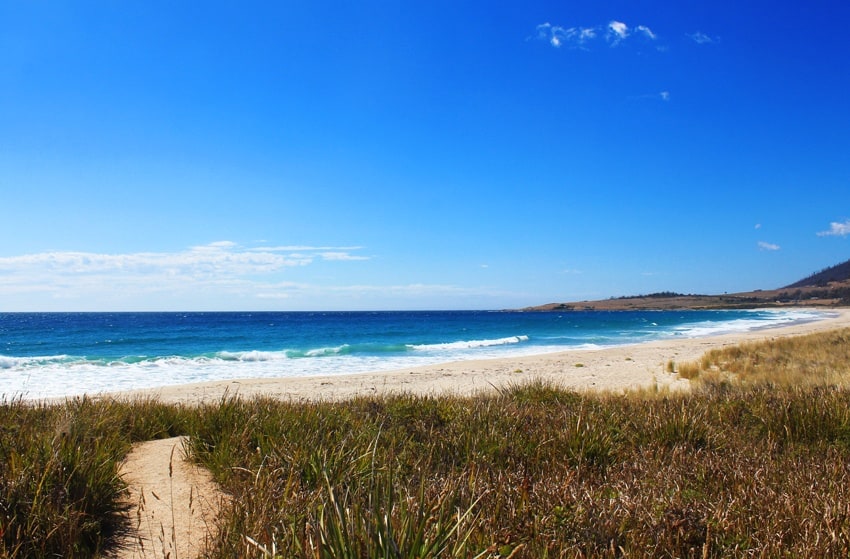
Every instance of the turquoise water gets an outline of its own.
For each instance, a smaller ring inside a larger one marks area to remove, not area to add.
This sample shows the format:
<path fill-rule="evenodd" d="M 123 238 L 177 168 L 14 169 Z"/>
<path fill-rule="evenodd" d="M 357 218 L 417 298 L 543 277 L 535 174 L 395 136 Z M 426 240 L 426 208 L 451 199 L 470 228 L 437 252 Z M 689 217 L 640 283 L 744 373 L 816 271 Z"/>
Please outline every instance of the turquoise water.
<path fill-rule="evenodd" d="M 809 311 L 758 311 L 591 311 L 552 313 L 469 311 L 401 312 L 137 313 L 0 313 L 0 395 L 6 398 L 40 398 L 133 389 L 215 380 L 350 374 L 360 372 L 390 370 L 451 361 L 515 356 L 629 344 L 679 337 L 695 337 L 783 325 L 822 318 L 825 314 Z"/>

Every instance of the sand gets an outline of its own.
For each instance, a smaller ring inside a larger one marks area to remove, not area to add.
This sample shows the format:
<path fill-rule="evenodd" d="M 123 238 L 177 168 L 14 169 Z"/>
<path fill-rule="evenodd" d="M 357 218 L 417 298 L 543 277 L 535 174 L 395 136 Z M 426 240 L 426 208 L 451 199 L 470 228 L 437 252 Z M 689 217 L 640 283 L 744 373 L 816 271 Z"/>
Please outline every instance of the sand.
<path fill-rule="evenodd" d="M 227 500 L 208 471 L 191 463 L 185 456 L 182 436 L 136 444 L 122 465 L 120 473 L 128 487 L 125 499 L 131 508 L 128 513 L 133 531 L 116 554 L 116 559 L 140 559 L 191 558 L 200 556 L 206 540 L 216 533 L 216 518 L 221 505 Z"/>
<path fill-rule="evenodd" d="M 688 388 L 688 381 L 668 372 L 667 365 L 670 360 L 679 363 L 698 360 L 706 351 L 752 340 L 771 339 L 828 330 L 850 326 L 850 309 L 837 309 L 829 311 L 835 315 L 823 320 L 776 328 L 698 338 L 676 339 L 594 350 L 577 350 L 523 357 L 455 362 L 383 372 L 301 378 L 243 379 L 200 383 L 121 393 L 124 397 L 154 396 L 166 403 L 199 404 L 218 400 L 227 395 L 237 395 L 248 398 L 259 396 L 295 401 L 319 400 L 338 401 L 361 395 L 381 395 L 405 393 L 420 395 L 469 395 L 506 388 L 516 384 L 540 380 L 572 390 L 615 391 L 646 388 L 678 390 Z"/>

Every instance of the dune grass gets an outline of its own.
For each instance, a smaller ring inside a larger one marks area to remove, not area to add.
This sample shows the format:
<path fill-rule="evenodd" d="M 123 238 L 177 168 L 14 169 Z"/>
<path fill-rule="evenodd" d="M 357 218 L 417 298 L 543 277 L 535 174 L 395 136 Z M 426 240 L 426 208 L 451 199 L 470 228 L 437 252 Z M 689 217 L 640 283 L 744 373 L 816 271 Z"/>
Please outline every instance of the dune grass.
<path fill-rule="evenodd" d="M 205 556 L 332 558 L 425 557 L 841 557 L 850 555 L 850 353 L 850 329 L 712 351 L 696 364 L 677 363 L 694 381 L 690 394 L 577 394 L 542 384 L 521 385 L 474 398 L 401 396 L 357 398 L 350 401 L 299 403 L 231 397 L 200 407 L 167 406 L 153 401 L 132 402 L 77 400 L 54 406 L 10 402 L 0 405 L 0 557 L 97 556 L 110 549 L 127 525 L 121 517 L 117 463 L 135 440 L 188 434 L 191 457 L 209 468 L 231 498 Z"/>
<path fill-rule="evenodd" d="M 0 557 L 92 557 L 113 547 L 128 528 L 121 499 L 124 484 L 117 474 L 119 462 L 129 450 L 133 442 L 166 436 L 186 429 L 185 422 L 191 414 L 182 414 L 180 408 L 164 405 L 151 400 L 140 400 L 130 403 L 78 398 L 59 405 L 33 404 L 17 400 L 0 403 Z"/>
<path fill-rule="evenodd" d="M 686 378 L 699 380 L 705 383 L 729 382 L 741 387 L 760 385 L 790 387 L 847 386 L 850 381 L 848 370 L 850 363 L 850 329 L 842 329 L 829 332 L 764 341 L 746 343 L 727 348 L 708 351 L 698 362 L 681 365 L 677 371 Z"/>

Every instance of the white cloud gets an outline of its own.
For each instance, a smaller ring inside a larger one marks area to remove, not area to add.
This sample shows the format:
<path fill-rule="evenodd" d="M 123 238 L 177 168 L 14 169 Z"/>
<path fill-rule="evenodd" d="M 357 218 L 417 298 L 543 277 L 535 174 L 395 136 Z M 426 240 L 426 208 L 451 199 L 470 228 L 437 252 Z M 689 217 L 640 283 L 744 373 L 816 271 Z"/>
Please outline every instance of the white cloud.
<path fill-rule="evenodd" d="M 649 27 L 641 25 L 635 26 L 635 31 L 642 34 L 648 38 L 652 40 L 658 39 L 656 35 Z"/>
<path fill-rule="evenodd" d="M 230 241 L 217 241 L 208 244 L 194 247 L 191 248 L 194 250 L 214 250 L 229 249 L 234 248 L 238 245 L 234 242 Z"/>
<path fill-rule="evenodd" d="M 593 28 L 579 28 L 577 37 L 580 43 L 583 43 L 589 40 L 596 38 L 597 30 Z"/>
<path fill-rule="evenodd" d="M 761 223 L 757 223 L 754 228 L 757 230 L 761 228 L 762 227 Z"/>
<path fill-rule="evenodd" d="M 618 43 L 629 36 L 628 26 L 624 23 L 615 20 L 608 23 L 608 39 L 614 44 Z"/>
<path fill-rule="evenodd" d="M 716 43 L 717 39 L 712 37 L 702 32 L 698 31 L 687 35 L 689 38 L 698 44 L 709 44 Z"/>
<path fill-rule="evenodd" d="M 560 47 L 561 43 L 560 32 L 561 28 L 557 26 L 553 26 L 547 22 L 537 26 L 537 38 L 539 39 L 548 41 L 553 47 Z"/>
<path fill-rule="evenodd" d="M 0 258 L 0 269 L 5 273 L 16 275 L 35 274 L 49 274 L 55 277 L 90 276 L 97 275 L 132 276 L 184 275 L 192 277 L 201 277 L 215 273 L 219 275 L 232 276 L 261 273 L 293 266 L 305 265 L 312 261 L 309 257 L 293 258 L 267 253 L 255 253 L 239 252 L 226 248 L 207 245 L 176 253 L 149 253 L 109 254 L 78 252 L 50 252 Z"/>
<path fill-rule="evenodd" d="M 79 251 L 56 251 L 0 257 L 0 309 L 24 311 L 219 310 L 292 310 L 454 308 L 500 308 L 508 301 L 531 299 L 532 295 L 490 286 L 412 283 L 382 284 L 351 284 L 329 282 L 328 267 L 344 267 L 355 265 L 346 262 L 370 258 L 361 255 L 362 247 L 332 247 L 307 245 L 245 246 L 228 241 L 220 241 L 170 252 L 140 252 L 116 254 Z M 311 265 L 320 264 L 322 269 L 311 277 Z"/>
<path fill-rule="evenodd" d="M 758 241 L 758 246 L 760 250 L 771 251 L 776 251 L 780 250 L 780 246 L 778 245 L 762 241 Z"/>
<path fill-rule="evenodd" d="M 553 47 L 557 48 L 561 47 L 564 43 L 577 47 L 581 47 L 587 42 L 595 38 L 597 34 L 597 29 L 576 27 L 566 28 L 559 26 L 553 25 L 548 22 L 537 26 L 538 39 L 545 40 L 550 43 Z"/>
<path fill-rule="evenodd" d="M 584 50 L 593 40 L 600 39 L 612 46 L 616 45 L 627 39 L 633 33 L 640 35 L 651 40 L 656 40 L 657 36 L 648 26 L 639 25 L 630 30 L 629 25 L 613 19 L 606 25 L 602 25 L 585 27 L 581 26 L 567 27 L 552 24 L 548 22 L 536 26 L 536 38 L 547 42 L 556 49 L 565 46 Z"/>
<path fill-rule="evenodd" d="M 353 255 L 348 252 L 338 251 L 334 251 L 332 252 L 325 252 L 319 253 L 323 260 L 332 261 L 361 261 L 371 259 L 367 256 Z"/>
<path fill-rule="evenodd" d="M 320 246 L 298 245 L 285 245 L 283 246 L 261 247 L 246 249 L 249 252 L 304 252 L 327 251 L 352 251 L 361 250 L 363 246 Z"/>
<path fill-rule="evenodd" d="M 41 294 L 43 298 L 62 300 L 118 301 L 171 297 L 192 298 L 204 293 L 223 297 L 256 297 L 279 296 L 296 284 L 286 284 L 284 291 L 278 276 L 289 269 L 307 266 L 319 260 L 337 262 L 366 260 L 370 257 L 351 253 L 356 249 L 327 251 L 319 247 L 285 247 L 302 249 L 285 255 L 283 251 L 241 247 L 231 241 L 219 241 L 174 252 L 144 252 L 113 254 L 78 251 L 56 251 L 0 257 L 0 301 L 13 301 L 16 294 Z"/>
<path fill-rule="evenodd" d="M 649 93 L 630 97 L 630 99 L 639 100 L 660 100 L 666 102 L 670 100 L 671 96 L 670 92 L 666 90 L 655 93 Z"/>
<path fill-rule="evenodd" d="M 830 229 L 826 231 L 818 232 L 817 235 L 820 236 L 838 236 L 845 237 L 850 235 L 850 218 L 843 223 L 835 222 L 830 222 Z"/>

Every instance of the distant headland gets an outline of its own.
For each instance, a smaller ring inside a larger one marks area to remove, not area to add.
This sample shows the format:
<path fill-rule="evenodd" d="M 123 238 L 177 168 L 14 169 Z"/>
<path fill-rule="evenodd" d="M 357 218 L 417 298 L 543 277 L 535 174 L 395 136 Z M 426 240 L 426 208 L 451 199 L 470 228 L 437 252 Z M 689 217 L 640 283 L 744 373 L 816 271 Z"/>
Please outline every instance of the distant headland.
<path fill-rule="evenodd" d="M 752 308 L 827 307 L 850 306 L 850 259 L 840 264 L 824 269 L 798 281 L 781 288 L 718 295 L 686 294 L 667 291 L 635 296 L 614 297 L 604 300 L 552 303 L 521 309 L 525 311 L 613 310 L 737 309 Z"/>

